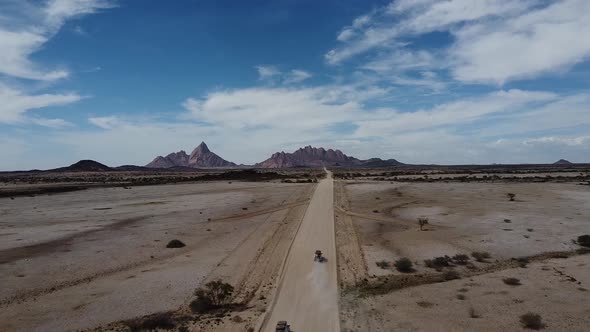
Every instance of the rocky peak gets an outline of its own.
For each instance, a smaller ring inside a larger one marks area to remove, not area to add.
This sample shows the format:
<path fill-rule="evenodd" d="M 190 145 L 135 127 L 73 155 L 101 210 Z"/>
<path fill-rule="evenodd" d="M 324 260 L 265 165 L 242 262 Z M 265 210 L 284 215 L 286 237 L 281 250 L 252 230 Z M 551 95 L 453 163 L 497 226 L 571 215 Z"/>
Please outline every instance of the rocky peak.
<path fill-rule="evenodd" d="M 201 142 L 192 152 L 190 156 L 183 150 L 170 154 L 165 157 L 158 156 L 150 163 L 145 166 L 155 168 L 166 168 L 178 166 L 197 168 L 229 167 L 237 166 L 236 164 L 227 161 L 210 151 L 205 142 Z"/>
<path fill-rule="evenodd" d="M 193 151 L 191 154 L 192 155 L 196 155 L 194 154 L 202 155 L 211 152 L 208 147 L 204 141 L 202 141 Z"/>

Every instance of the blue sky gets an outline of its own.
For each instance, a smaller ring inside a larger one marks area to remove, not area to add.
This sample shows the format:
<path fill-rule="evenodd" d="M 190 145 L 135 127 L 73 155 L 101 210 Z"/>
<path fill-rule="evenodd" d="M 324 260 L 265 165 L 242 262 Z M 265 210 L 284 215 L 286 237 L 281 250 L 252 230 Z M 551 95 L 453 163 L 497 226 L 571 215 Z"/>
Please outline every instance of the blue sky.
<path fill-rule="evenodd" d="M 93 159 L 112 165 L 148 163 L 153 157 L 182 149 L 189 151 L 203 140 L 222 157 L 241 164 L 261 161 L 277 150 L 290 151 L 304 145 L 331 147 L 360 158 L 383 157 L 410 163 L 550 163 L 562 157 L 577 162 L 590 162 L 590 38 L 590 2 L 583 0 L 513 0 L 279 1 L 222 1 L 188 0 L 171 2 L 130 0 L 1 0 L 0 9 L 0 170 L 48 168 L 69 164 L 81 159 Z"/>

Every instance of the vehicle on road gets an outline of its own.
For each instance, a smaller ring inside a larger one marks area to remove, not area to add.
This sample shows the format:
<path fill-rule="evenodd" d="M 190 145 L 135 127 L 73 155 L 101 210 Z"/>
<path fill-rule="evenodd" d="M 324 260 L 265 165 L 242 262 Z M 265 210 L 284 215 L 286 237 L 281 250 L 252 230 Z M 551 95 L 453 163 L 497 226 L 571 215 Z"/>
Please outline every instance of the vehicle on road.
<path fill-rule="evenodd" d="M 314 261 L 319 262 L 323 262 L 327 259 L 326 258 L 322 256 L 322 254 L 321 250 L 316 250 L 315 253 Z"/>
<path fill-rule="evenodd" d="M 276 328 L 276 332 L 292 332 L 291 328 L 290 330 L 290 325 L 288 325 L 286 321 L 279 321 L 277 324 Z"/>

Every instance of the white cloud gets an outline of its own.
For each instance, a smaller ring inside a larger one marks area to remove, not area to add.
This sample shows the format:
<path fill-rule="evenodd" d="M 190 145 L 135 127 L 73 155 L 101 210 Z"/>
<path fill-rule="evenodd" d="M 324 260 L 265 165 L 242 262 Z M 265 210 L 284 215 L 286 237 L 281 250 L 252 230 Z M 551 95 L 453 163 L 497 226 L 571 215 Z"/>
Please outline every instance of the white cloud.
<path fill-rule="evenodd" d="M 104 117 L 92 117 L 88 119 L 89 122 L 94 125 L 103 129 L 112 129 L 122 124 L 121 120 L 116 116 L 108 116 Z"/>
<path fill-rule="evenodd" d="M 31 121 L 36 124 L 42 126 L 46 127 L 59 129 L 60 128 L 73 127 L 74 125 L 70 122 L 67 121 L 63 119 L 57 118 L 50 119 L 42 118 L 32 118 Z"/>
<path fill-rule="evenodd" d="M 299 69 L 294 69 L 288 72 L 283 72 L 275 66 L 269 65 L 260 65 L 255 67 L 258 71 L 259 79 L 268 82 L 272 84 L 280 83 L 285 84 L 290 84 L 299 83 L 308 79 L 314 76 L 309 72 Z"/>
<path fill-rule="evenodd" d="M 256 67 L 259 75 L 259 79 L 264 80 L 270 79 L 276 76 L 281 75 L 281 72 L 277 67 L 269 65 L 260 65 Z"/>
<path fill-rule="evenodd" d="M 284 83 L 287 84 L 295 83 L 299 83 L 312 77 L 312 74 L 306 71 L 302 70 L 295 69 L 290 71 L 284 80 Z"/>
<path fill-rule="evenodd" d="M 98 10 L 114 6 L 111 1 L 99 0 L 50 0 L 40 6 L 33 6 L 23 1 L 19 15 L 14 14 L 19 20 L 0 20 L 0 74 L 26 79 L 50 81 L 59 79 L 69 76 L 66 69 L 47 70 L 30 60 L 30 56 L 37 51 L 51 38 L 58 32 L 66 20 L 82 15 L 94 13 Z"/>
<path fill-rule="evenodd" d="M 80 100 L 83 98 L 76 93 L 62 94 L 49 94 L 29 95 L 22 92 L 0 84 L 0 113 L 0 123 L 5 123 L 9 124 L 20 123 L 27 121 L 25 113 L 31 110 L 47 107 L 66 105 Z M 55 119 L 51 120 L 47 119 L 36 119 L 32 122 L 39 124 L 49 124 L 54 126 L 64 120 Z M 66 122 L 61 122 L 62 126 Z"/>
<path fill-rule="evenodd" d="M 590 58 L 590 39 L 581 37 L 590 34 L 590 2 L 585 0 L 565 0 L 550 2 L 539 0 L 458 0 L 440 1 L 422 0 L 418 1 L 398 0 L 379 10 L 368 18 L 363 16 L 364 23 L 359 27 L 352 26 L 344 27 L 337 39 L 342 43 L 325 54 L 326 61 L 331 64 L 337 64 L 359 54 L 373 50 L 381 50 L 365 67 L 371 69 L 407 70 L 409 65 L 426 66 L 433 64 L 434 59 L 424 59 L 424 50 L 412 43 L 413 39 L 434 31 L 447 32 L 455 39 L 437 54 L 438 62 L 449 64 L 438 69 L 448 69 L 453 78 L 461 82 L 503 84 L 509 81 L 532 78 L 548 73 L 560 72 Z"/>
<path fill-rule="evenodd" d="M 0 28 L 0 49 L 3 49 L 0 53 L 0 73 L 10 76 L 29 79 L 40 80 L 54 80 L 63 78 L 68 76 L 68 72 L 64 70 L 58 70 L 48 71 L 41 69 L 29 60 L 29 56 L 40 48 L 49 39 L 45 36 L 34 32 L 24 31 L 15 32 L 5 30 Z"/>
<path fill-rule="evenodd" d="M 273 87 L 238 89 L 212 92 L 201 98 L 187 98 L 183 104 L 190 116 L 180 121 L 169 121 L 141 116 L 104 116 L 87 119 L 97 128 L 88 130 L 73 128 L 32 137 L 24 136 L 30 149 L 54 150 L 68 156 L 68 162 L 88 158 L 95 159 L 110 165 L 129 164 L 145 164 L 158 155 L 180 150 L 190 150 L 202 140 L 207 141 L 215 152 L 227 159 L 239 163 L 255 163 L 280 150 L 290 151 L 307 144 L 341 149 L 346 153 L 362 158 L 376 157 L 393 158 L 410 163 L 480 163 L 503 162 L 550 162 L 562 158 L 583 161 L 584 151 L 590 150 L 585 137 L 590 137 L 590 93 L 568 96 L 561 96 L 551 92 L 517 90 L 497 91 L 482 96 L 463 98 L 415 111 L 402 109 L 375 109 L 366 105 L 390 94 L 389 90 L 373 86 L 332 85 L 313 88 Z M 28 157 L 20 159 L 23 165 L 17 168 L 58 166 L 51 159 L 34 161 Z M 568 132 L 568 136 L 539 134 L 538 129 Z M 0 168 L 6 169 L 5 163 L 0 161 Z M 549 144 L 550 140 L 564 144 Z"/>
<path fill-rule="evenodd" d="M 87 32 L 82 27 L 78 25 L 73 28 L 73 32 L 78 35 L 83 36 L 87 35 Z"/>
<path fill-rule="evenodd" d="M 479 23 L 456 32 L 457 41 L 450 51 L 455 64 L 452 73 L 457 80 L 469 82 L 490 82 L 500 84 L 516 79 L 531 78 L 547 72 L 558 72 L 590 58 L 590 38 L 580 37 L 590 35 L 590 2 L 585 0 L 566 0 L 557 2 L 548 7 L 532 11 L 514 18 L 494 23 Z"/>
<path fill-rule="evenodd" d="M 468 98 L 439 105 L 430 109 L 420 110 L 413 112 L 403 112 L 387 110 L 376 111 L 374 119 L 360 120 L 355 135 L 359 137 L 375 136 L 386 137 L 392 133 L 402 133 L 423 130 L 430 130 L 442 126 L 458 127 L 492 115 L 497 116 L 502 115 L 512 118 L 524 110 L 528 110 L 535 103 L 544 103 L 559 99 L 554 93 L 514 90 L 494 92 L 484 96 Z M 569 119 L 570 123 L 575 123 L 575 119 Z"/>
<path fill-rule="evenodd" d="M 524 144 L 531 145 L 554 145 L 575 146 L 582 146 L 584 145 L 590 147 L 590 136 L 568 137 L 563 137 L 550 136 L 546 137 L 542 137 L 524 140 Z"/>

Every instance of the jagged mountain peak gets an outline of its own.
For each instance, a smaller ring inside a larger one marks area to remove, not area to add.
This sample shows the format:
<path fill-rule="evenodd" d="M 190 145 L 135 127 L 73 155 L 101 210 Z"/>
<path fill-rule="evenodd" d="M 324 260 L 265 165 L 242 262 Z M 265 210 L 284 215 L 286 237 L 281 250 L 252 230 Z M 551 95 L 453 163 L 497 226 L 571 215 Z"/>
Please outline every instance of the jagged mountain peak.
<path fill-rule="evenodd" d="M 203 154 L 211 152 L 208 147 L 207 145 L 203 140 L 193 151 L 191 154 L 200 153 L 198 154 Z"/>
<path fill-rule="evenodd" d="M 227 161 L 216 154 L 210 151 L 204 140 L 193 150 L 190 156 L 183 150 L 168 154 L 166 157 L 158 156 L 145 167 L 156 168 L 168 168 L 178 166 L 182 167 L 203 168 L 228 167 L 233 167 L 237 164 Z"/>

